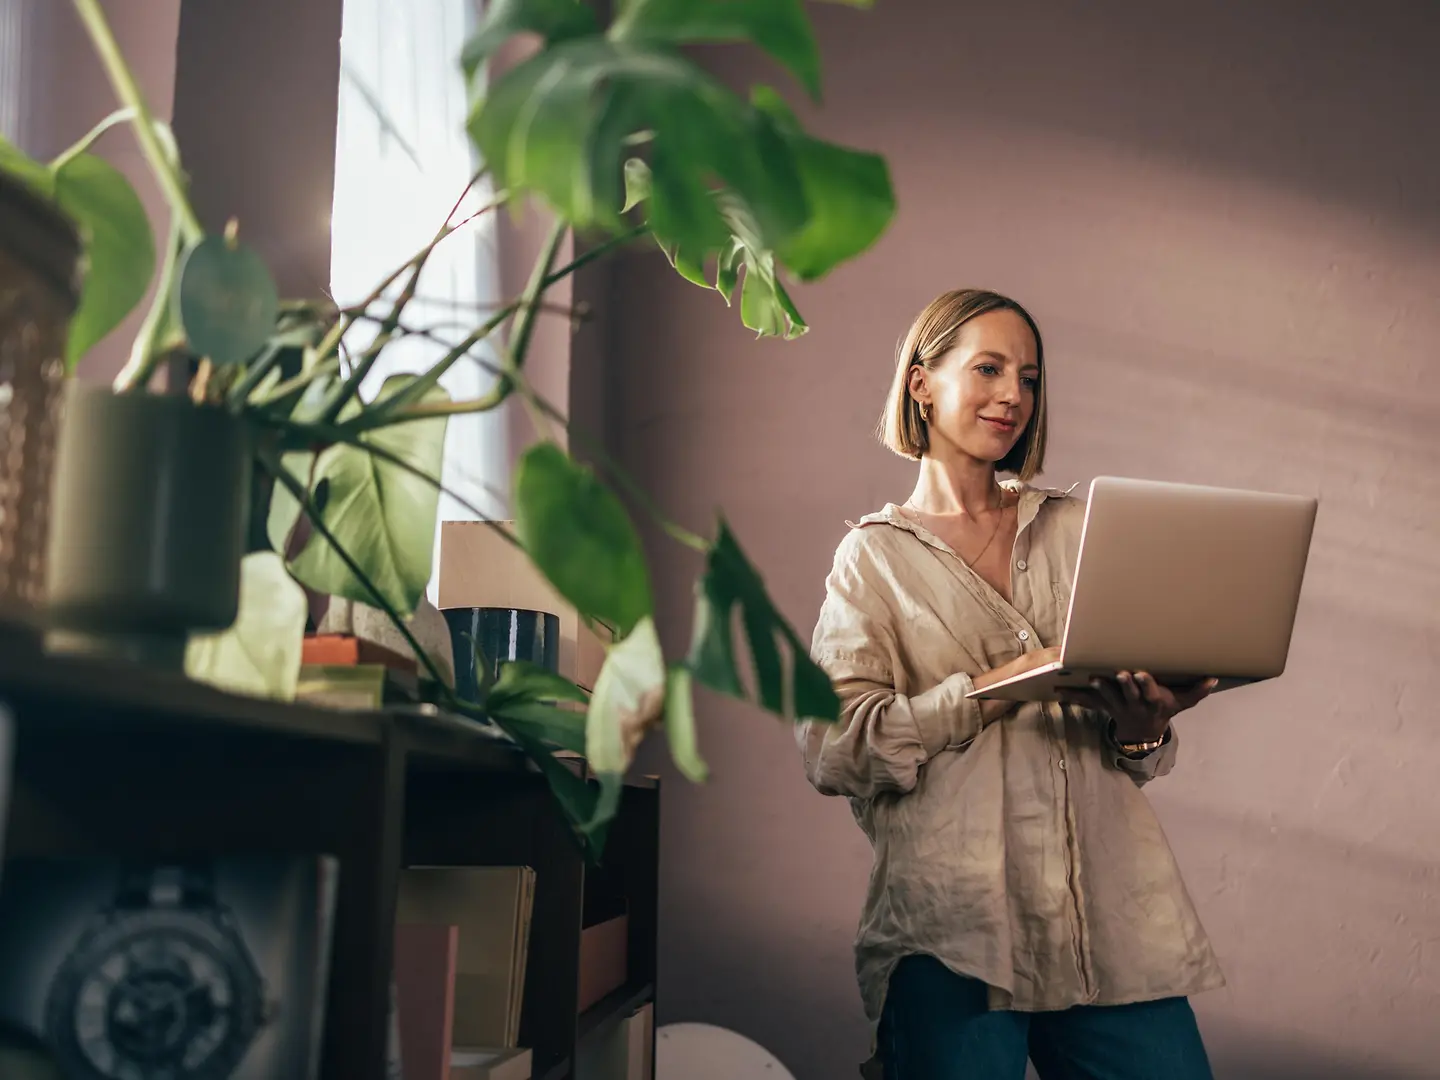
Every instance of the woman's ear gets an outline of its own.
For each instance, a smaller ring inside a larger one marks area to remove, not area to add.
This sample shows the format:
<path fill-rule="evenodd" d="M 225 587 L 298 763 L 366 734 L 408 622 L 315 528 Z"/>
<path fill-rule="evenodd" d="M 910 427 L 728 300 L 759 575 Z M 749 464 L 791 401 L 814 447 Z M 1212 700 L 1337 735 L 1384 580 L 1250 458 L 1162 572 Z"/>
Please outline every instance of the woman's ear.
<path fill-rule="evenodd" d="M 914 364 L 909 369 L 907 376 L 908 389 L 911 397 L 918 401 L 923 401 L 928 395 L 927 372 L 922 364 Z"/>

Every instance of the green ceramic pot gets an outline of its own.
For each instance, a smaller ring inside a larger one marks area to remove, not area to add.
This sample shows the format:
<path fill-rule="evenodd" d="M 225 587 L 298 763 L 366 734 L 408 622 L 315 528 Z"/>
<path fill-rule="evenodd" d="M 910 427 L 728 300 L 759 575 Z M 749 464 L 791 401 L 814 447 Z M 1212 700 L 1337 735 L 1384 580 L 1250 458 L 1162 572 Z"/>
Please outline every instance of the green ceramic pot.
<path fill-rule="evenodd" d="M 70 383 L 58 445 L 47 572 L 46 647 L 48 651 L 128 660 L 181 672 L 189 634 L 227 629 L 237 616 L 241 558 L 246 548 L 252 462 L 250 431 L 244 421 L 218 408 L 194 405 L 187 397 L 112 393 L 109 388 Z"/>

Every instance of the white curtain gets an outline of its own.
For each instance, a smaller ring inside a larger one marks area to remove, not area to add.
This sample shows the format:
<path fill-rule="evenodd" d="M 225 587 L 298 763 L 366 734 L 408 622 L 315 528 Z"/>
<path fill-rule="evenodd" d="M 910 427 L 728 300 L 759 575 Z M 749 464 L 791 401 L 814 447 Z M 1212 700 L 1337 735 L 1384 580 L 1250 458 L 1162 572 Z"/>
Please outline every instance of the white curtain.
<path fill-rule="evenodd" d="M 43 6 L 49 0 L 0 0 L 0 134 L 29 153 L 36 153 L 35 135 L 45 119 L 37 114 L 43 103 L 43 95 L 36 92 L 36 72 L 34 61 L 48 46 L 45 32 L 47 11 Z"/>
<path fill-rule="evenodd" d="M 334 299 L 343 306 L 360 301 L 392 270 L 431 239 L 480 163 L 464 132 L 467 98 L 458 58 L 473 17 L 469 0 L 345 0 L 332 228 L 332 287 Z M 417 300 L 407 308 L 406 325 L 433 328 L 442 339 L 457 340 L 489 315 L 500 300 L 494 216 L 486 214 L 438 246 L 421 278 Z M 442 482 L 480 513 L 442 495 L 440 519 L 505 518 L 508 498 L 508 448 L 503 416 L 499 411 L 450 418 Z M 371 396 L 387 376 L 424 371 L 446 351 L 442 344 L 413 337 L 389 345 L 361 392 Z M 441 382 L 455 400 L 486 393 L 495 380 L 480 364 L 466 360 L 455 365 Z M 456 218 L 482 205 L 494 194 L 488 186 L 477 186 Z M 434 602 L 439 557 L 429 591 Z"/>

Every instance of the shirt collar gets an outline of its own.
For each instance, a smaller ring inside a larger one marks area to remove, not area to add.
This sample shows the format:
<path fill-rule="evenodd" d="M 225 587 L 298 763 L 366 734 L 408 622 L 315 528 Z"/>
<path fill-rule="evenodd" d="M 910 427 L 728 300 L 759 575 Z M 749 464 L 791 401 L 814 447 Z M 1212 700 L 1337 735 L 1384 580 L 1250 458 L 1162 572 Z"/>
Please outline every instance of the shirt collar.
<path fill-rule="evenodd" d="M 1078 486 L 1078 482 L 1066 489 L 1034 487 L 1016 478 L 999 482 L 1002 488 L 1020 493 L 1017 531 L 1024 528 L 1032 522 L 1042 504 L 1049 499 L 1064 499 Z M 899 504 L 888 503 L 881 509 L 865 515 L 857 521 L 845 521 L 853 529 L 875 524 L 888 524 L 918 534 L 924 529 L 902 513 Z"/>

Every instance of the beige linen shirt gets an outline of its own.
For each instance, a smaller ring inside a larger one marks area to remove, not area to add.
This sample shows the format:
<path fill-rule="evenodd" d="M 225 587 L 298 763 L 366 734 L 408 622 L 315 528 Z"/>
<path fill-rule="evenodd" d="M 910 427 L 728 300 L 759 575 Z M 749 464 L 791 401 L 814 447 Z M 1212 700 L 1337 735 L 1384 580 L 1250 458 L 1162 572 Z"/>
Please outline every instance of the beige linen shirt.
<path fill-rule="evenodd" d="M 942 541 L 891 505 L 854 523 L 837 550 L 812 645 L 812 657 L 833 677 L 843 705 L 839 724 L 807 723 L 797 730 L 809 780 L 823 794 L 845 796 L 874 850 L 874 861 L 856 943 L 857 972 L 867 1016 L 878 1023 L 892 968 L 907 953 L 927 954 L 990 987 L 990 1007 L 1039 1012 L 1086 1004 L 1119 1004 L 1194 993 L 1223 986 L 1223 977 L 1164 835 L 1141 785 L 1173 768 L 1178 738 L 1139 761 L 1126 758 L 1110 740 L 1101 715 L 1056 704 L 1028 703 L 985 726 L 977 702 L 965 699 L 973 676 L 1061 640 L 1086 504 L 1068 494 L 1008 482 L 1020 494 L 1012 562 L 1012 602 L 1008 603 Z"/>

